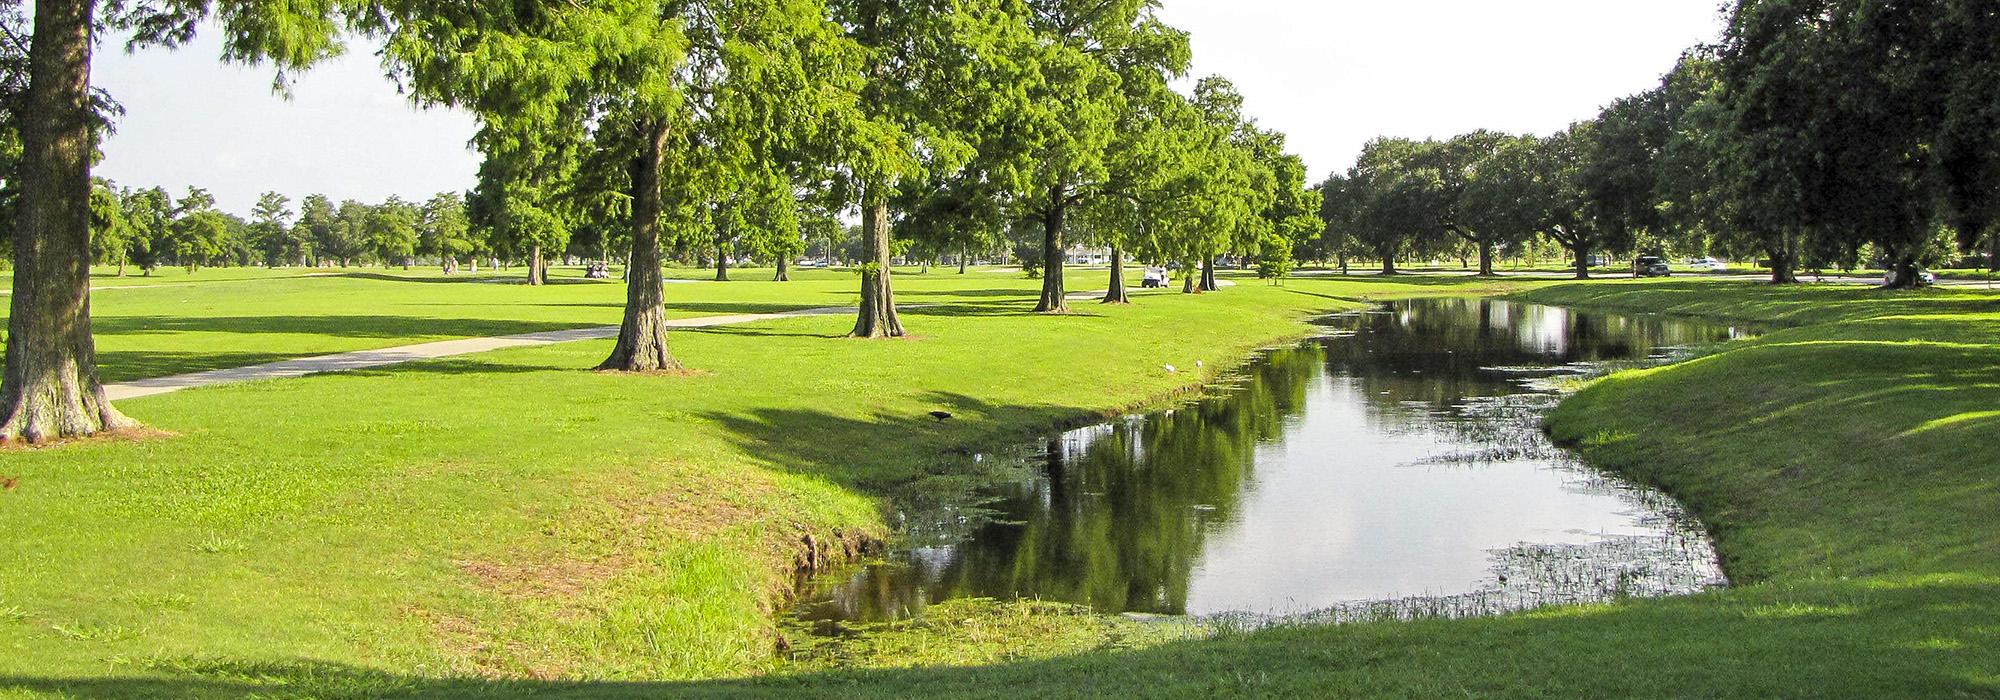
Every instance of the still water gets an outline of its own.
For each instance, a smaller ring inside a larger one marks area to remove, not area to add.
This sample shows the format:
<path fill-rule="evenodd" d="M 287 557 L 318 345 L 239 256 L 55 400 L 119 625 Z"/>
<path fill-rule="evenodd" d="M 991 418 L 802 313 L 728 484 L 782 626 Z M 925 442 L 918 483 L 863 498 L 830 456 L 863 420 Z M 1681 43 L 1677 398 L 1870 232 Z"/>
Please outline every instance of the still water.
<path fill-rule="evenodd" d="M 1074 430 L 1012 455 L 981 456 L 981 461 L 1020 465 L 1004 485 L 983 489 L 983 501 L 904 510 L 902 547 L 881 562 L 811 583 L 798 613 L 803 619 L 865 621 L 907 617 L 938 601 L 961 597 L 1030 598 L 1087 604 L 1101 612 L 1213 615 L 1483 614 L 1546 604 L 1693 592 L 1724 583 L 1702 529 L 1664 495 L 1586 467 L 1548 442 L 1538 425 L 1564 378 L 1619 364 L 1668 361 L 1689 348 L 1741 336 L 1741 329 L 1665 317 L 1626 317 L 1491 300 L 1446 299 L 1403 302 L 1325 319 L 1326 336 L 1259 358 L 1211 398 L 1174 410 Z"/>

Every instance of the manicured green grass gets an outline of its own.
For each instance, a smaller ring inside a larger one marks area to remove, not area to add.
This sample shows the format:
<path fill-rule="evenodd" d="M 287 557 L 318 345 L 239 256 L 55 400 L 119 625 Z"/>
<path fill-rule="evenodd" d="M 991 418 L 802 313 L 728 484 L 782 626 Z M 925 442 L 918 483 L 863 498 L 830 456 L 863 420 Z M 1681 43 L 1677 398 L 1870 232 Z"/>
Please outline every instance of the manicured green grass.
<path fill-rule="evenodd" d="M 256 364 L 300 357 L 459 338 L 506 335 L 619 324 L 626 290 L 620 282 L 584 280 L 580 269 L 555 269 L 550 286 L 526 287 L 522 271 L 445 276 L 434 270 L 303 268 L 268 270 L 253 268 L 205 269 L 192 274 L 175 267 L 152 278 L 125 278 L 127 287 L 102 289 L 93 295 L 93 323 L 97 336 L 101 375 L 110 382 Z M 700 282 L 668 285 L 667 296 L 670 317 L 777 312 L 855 304 L 858 296 L 854 274 L 840 270 L 800 271 L 791 283 L 771 283 L 772 270 L 745 269 L 728 283 Z M 1006 274 L 955 275 L 935 272 L 929 275 L 907 275 L 924 283 L 906 303 L 926 303 L 925 298 L 1004 285 L 1031 289 L 1031 283 Z M 671 270 L 674 277 L 712 275 L 712 271 Z M 979 304 L 982 299 L 939 297 L 956 304 Z"/>
<path fill-rule="evenodd" d="M 949 478 L 965 450 L 1014 444 L 1057 425 L 1112 414 L 1184 391 L 1209 377 L 1161 370 L 1162 365 L 1230 367 L 1258 347 L 1306 332 L 1302 317 L 1372 297 L 1465 292 L 1471 287 L 1427 281 L 1301 281 L 1280 288 L 1249 280 L 1215 295 L 1146 294 L 1130 307 L 1077 302 L 1074 315 L 1030 314 L 1038 282 L 1010 274 L 935 273 L 898 280 L 910 341 L 844 340 L 851 318 L 819 317 L 674 333 L 674 349 L 696 372 L 687 376 L 616 376 L 583 371 L 609 351 L 605 341 L 512 350 L 375 371 L 203 389 L 121 403 L 128 414 L 172 435 L 0 453 L 0 475 L 20 478 L 0 499 L 0 681 L 0 694 L 165 695 L 367 695 L 444 678 L 688 679 L 738 676 L 770 669 L 775 649 L 772 610 L 808 540 L 838 561 L 846 548 L 884 532 L 879 497 L 920 478 Z M 434 325 L 469 334 L 615 320 L 615 285 L 561 285 L 540 289 L 389 277 L 259 280 L 102 294 L 104 318 L 175 322 L 182 302 L 201 326 L 163 334 L 148 351 L 184 353 L 193 367 L 303 324 L 297 336 L 316 353 L 348 340 L 387 344 L 432 338 Z M 846 303 L 855 281 L 845 272 L 816 272 L 797 282 L 672 285 L 668 295 L 684 313 L 691 297 L 758 309 Z M 959 419 L 939 424 L 925 412 L 950 409 Z"/>
<path fill-rule="evenodd" d="M 1554 609 L 1490 619 L 1275 629 L 1203 639 L 1049 606 L 952 607 L 852 659 L 870 667 L 686 682 L 772 670 L 768 606 L 801 537 L 880 532 L 874 496 L 951 461 L 939 456 L 1019 440 L 1052 424 L 1108 413 L 1183 389 L 1197 377 L 1164 374 L 1159 364 L 1226 366 L 1253 347 L 1298 333 L 1298 316 L 1368 297 L 1505 291 L 1444 279 L 1297 280 L 1280 289 L 1250 280 L 1214 296 L 1151 295 L 1129 308 L 1081 304 L 1070 318 L 1027 315 L 1034 282 L 996 274 L 933 297 L 945 306 L 906 312 L 918 341 L 836 341 L 845 319 L 815 318 L 677 334 L 676 350 L 705 373 L 690 377 L 612 377 L 577 372 L 605 350 L 601 342 L 518 350 L 386 371 L 203 390 L 131 403 L 130 412 L 180 436 L 0 456 L 0 472 L 23 472 L 22 488 L 0 496 L 0 527 L 14 536 L 0 561 L 0 695 L 143 696 L 801 696 L 2000 697 L 2000 457 L 1991 438 L 2000 406 L 2000 297 L 1967 290 L 1904 292 L 1669 280 L 1542 287 L 1523 298 L 1636 312 L 1700 314 L 1767 324 L 1776 331 L 1673 367 L 1623 373 L 1592 384 L 1556 411 L 1550 429 L 1593 462 L 1668 488 L 1711 524 L 1736 587 L 1699 596 Z M 909 280 L 905 303 L 922 302 L 932 280 Z M 937 424 L 920 414 L 941 406 L 961 419 Z"/>

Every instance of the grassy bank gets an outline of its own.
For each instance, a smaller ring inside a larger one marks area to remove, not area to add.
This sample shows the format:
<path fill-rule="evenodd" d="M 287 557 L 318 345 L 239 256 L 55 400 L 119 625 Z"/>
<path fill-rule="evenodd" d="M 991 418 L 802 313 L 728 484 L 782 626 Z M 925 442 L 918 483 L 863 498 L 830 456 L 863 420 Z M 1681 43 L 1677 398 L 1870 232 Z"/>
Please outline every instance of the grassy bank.
<path fill-rule="evenodd" d="M 1571 397 L 1551 418 L 1550 429 L 1595 464 L 1656 484 L 1678 495 L 1711 526 L 1736 587 L 1699 596 L 1550 610 L 1493 619 L 1275 630 L 991 668 L 848 672 L 745 685 L 704 685 L 721 696 L 782 690 L 827 695 L 886 693 L 943 695 L 1124 694 L 1197 697 L 1216 694 L 1524 697 L 2000 697 L 2000 456 L 1991 436 L 2000 414 L 2000 296 L 1954 289 L 1892 294 L 1866 289 L 1674 281 L 1552 286 L 1520 295 L 1525 300 L 1642 313 L 1689 314 L 1767 324 L 1777 331 L 1682 365 L 1616 374 Z"/>
<path fill-rule="evenodd" d="M 1355 305 L 1357 298 L 1466 291 L 1464 286 L 1423 281 L 1315 281 L 1274 288 L 1251 281 L 1214 295 L 1150 294 L 1119 308 L 1083 302 L 1062 318 L 1029 313 L 1039 283 L 1012 275 L 933 275 L 898 282 L 913 340 L 874 342 L 841 339 L 852 319 L 826 316 L 676 333 L 672 343 L 693 376 L 616 377 L 582 372 L 609 351 L 605 341 L 520 349 L 376 371 L 204 389 L 122 403 L 128 413 L 172 435 L 138 442 L 106 441 L 0 454 L 0 474 L 20 480 L 0 497 L 0 528 L 11 536 L 0 565 L 0 694 L 370 696 L 460 677 L 679 679 L 741 676 L 766 669 L 775 653 L 771 611 L 796 566 L 842 558 L 853 545 L 883 533 L 879 498 L 919 479 L 949 479 L 967 449 L 1016 443 L 1058 424 L 1112 414 L 1188 390 L 1207 376 L 1163 371 L 1162 365 L 1228 367 L 1259 347 L 1304 333 L 1307 314 Z M 314 343 L 351 340 L 398 344 L 431 337 L 436 320 L 591 326 L 617 311 L 607 286 L 514 287 L 391 277 L 263 279 L 198 286 L 217 295 L 196 317 L 210 329 L 159 333 L 157 350 L 209 363 L 234 343 L 262 343 L 282 316 L 312 327 Z M 684 312 L 701 302 L 809 307 L 852 303 L 853 277 L 829 272 L 800 282 L 671 286 L 670 303 Z M 103 317 L 173 324 L 175 299 L 135 289 L 100 296 Z M 358 317 L 388 318 L 367 335 L 347 331 Z M 958 417 L 941 423 L 925 414 L 942 408 Z"/>
<path fill-rule="evenodd" d="M 1160 364 L 1224 366 L 1254 346 L 1297 332 L 1299 315 L 1369 296 L 1484 291 L 1443 280 L 1301 280 L 1281 289 L 1251 283 L 1203 298 L 1155 295 L 1128 309 L 1083 305 L 1068 319 L 1026 315 L 1033 283 L 993 274 L 985 285 L 926 297 L 923 280 L 909 283 L 910 323 L 922 340 L 878 344 L 835 340 L 841 319 L 806 319 L 677 335 L 677 348 L 706 374 L 690 378 L 601 377 L 575 372 L 605 349 L 595 343 L 505 352 L 387 372 L 205 390 L 133 403 L 132 412 L 181 436 L 142 444 L 99 444 L 4 456 L 4 471 L 26 472 L 20 490 L 0 496 L 0 518 L 16 537 L 0 576 L 0 695 L 141 696 L 804 696 L 1951 697 L 2000 697 L 2000 453 L 1990 438 L 2000 397 L 2000 299 L 1971 291 L 1899 293 L 1671 280 L 1557 286 L 1526 293 L 1525 299 L 1637 312 L 1698 314 L 1771 324 L 1777 331 L 1682 365 L 1620 374 L 1587 387 L 1556 412 L 1550 428 L 1595 463 L 1664 486 L 1710 522 L 1736 587 L 1694 597 L 1554 609 L 1490 619 L 1276 629 L 1186 641 L 1058 608 L 938 615 L 927 634 L 892 638 L 870 668 L 699 682 L 759 671 L 770 656 L 768 579 L 798 556 L 800 534 L 878 533 L 874 496 L 939 466 L 939 454 L 1020 439 L 1056 422 L 1098 415 L 1179 390 L 1198 378 L 1161 372 Z M 937 424 L 920 414 L 941 406 L 961 419 Z M 912 659 L 965 665 L 896 669 Z M 954 650 L 892 646 L 950 640 Z"/>

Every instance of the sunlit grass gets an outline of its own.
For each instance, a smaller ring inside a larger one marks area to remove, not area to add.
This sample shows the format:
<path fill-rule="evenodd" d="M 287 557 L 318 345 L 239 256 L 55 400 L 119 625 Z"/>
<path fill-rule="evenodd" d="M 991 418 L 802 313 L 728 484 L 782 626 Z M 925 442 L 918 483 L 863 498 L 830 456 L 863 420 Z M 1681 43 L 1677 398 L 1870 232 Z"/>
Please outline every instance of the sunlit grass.
<path fill-rule="evenodd" d="M 173 435 L 139 442 L 98 442 L 0 455 L 0 473 L 21 481 L 0 498 L 0 610 L 0 690 L 8 679 L 211 673 L 217 678 L 263 679 L 323 663 L 400 675 L 544 678 L 711 678 L 763 671 L 777 654 L 773 615 L 808 539 L 830 560 L 885 530 L 877 497 L 966 449 L 1011 444 L 1059 424 L 1103 416 L 1177 394 L 1210 378 L 1201 372 L 1165 373 L 1161 365 L 1229 367 L 1259 347 L 1311 331 L 1302 318 L 1369 296 L 1458 290 L 1380 282 L 1302 282 L 1283 288 L 1247 283 L 1213 295 L 1150 294 L 1113 308 L 1080 300 L 1070 316 L 1030 314 L 1039 283 L 1016 274 L 937 271 L 901 281 L 912 340 L 845 340 L 850 317 L 817 317 L 672 333 L 675 352 L 697 372 L 690 376 L 617 376 L 587 372 L 609 349 L 603 341 L 513 350 L 365 372 L 219 387 L 125 402 L 128 414 Z M 249 280 L 101 294 L 108 367 L 133 369 L 118 353 L 174 353 L 183 367 L 233 363 L 247 349 L 300 354 L 546 325 L 586 325 L 616 321 L 618 285 L 520 286 L 407 280 L 390 277 Z M 667 293 L 682 314 L 699 304 L 796 309 L 849 302 L 855 282 L 848 272 L 816 272 L 798 281 L 674 284 Z M 925 414 L 941 408 L 959 417 L 941 424 Z"/>

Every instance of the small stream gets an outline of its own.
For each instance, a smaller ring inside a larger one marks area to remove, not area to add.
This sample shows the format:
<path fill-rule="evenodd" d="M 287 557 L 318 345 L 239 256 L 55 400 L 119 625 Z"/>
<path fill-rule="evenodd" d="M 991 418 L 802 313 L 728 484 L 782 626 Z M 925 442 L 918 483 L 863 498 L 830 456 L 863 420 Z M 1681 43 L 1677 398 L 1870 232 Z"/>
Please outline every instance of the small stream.
<path fill-rule="evenodd" d="M 906 499 L 898 547 L 881 561 L 806 583 L 795 616 L 804 621 L 872 622 L 910 617 L 936 602 L 963 597 L 1024 598 L 1087 604 L 1099 612 L 1331 620 L 1490 614 L 1544 605 L 1697 592 L 1726 583 L 1703 529 L 1667 496 L 1588 467 L 1549 442 L 1539 427 L 1564 382 L 1611 367 L 1671 361 L 1693 348 L 1746 335 L 1743 329 L 1678 318 L 1620 316 L 1495 300 L 1443 299 L 1401 302 L 1324 319 L 1325 336 L 1261 356 L 1206 399 L 1177 409 L 1077 429 L 1009 454 L 978 456 L 980 470 L 1003 477 L 969 497 Z"/>

